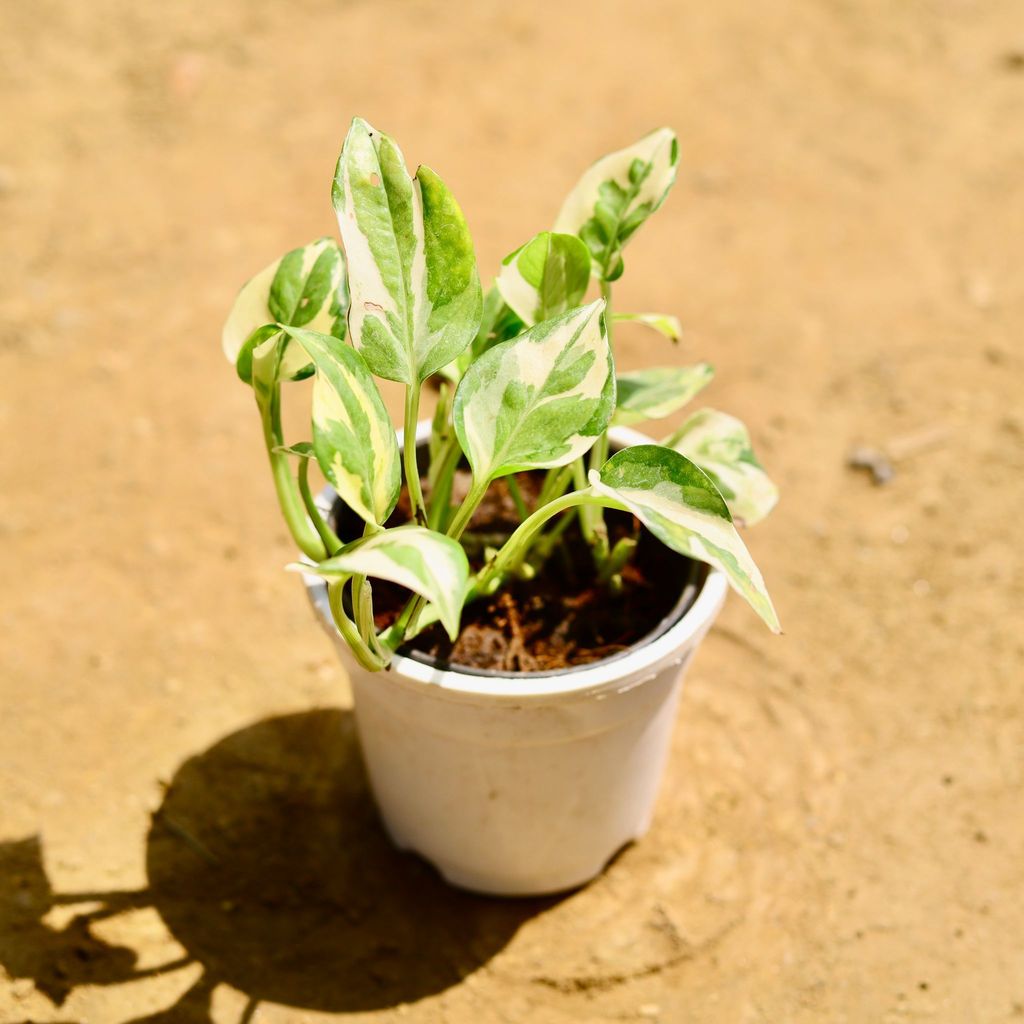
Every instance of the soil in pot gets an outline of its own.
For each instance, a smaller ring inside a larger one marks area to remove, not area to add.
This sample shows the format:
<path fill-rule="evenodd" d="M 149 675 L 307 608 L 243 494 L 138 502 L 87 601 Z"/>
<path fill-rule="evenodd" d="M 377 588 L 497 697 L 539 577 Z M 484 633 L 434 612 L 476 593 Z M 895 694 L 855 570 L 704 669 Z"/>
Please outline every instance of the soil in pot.
<path fill-rule="evenodd" d="M 638 537 L 637 551 L 622 572 L 622 588 L 615 592 L 597 578 L 591 553 L 575 518 L 537 575 L 533 579 L 510 581 L 495 594 L 465 606 L 460 636 L 453 644 L 439 625 L 428 628 L 405 645 L 400 653 L 424 656 L 442 665 L 497 672 L 548 672 L 584 665 L 619 654 L 654 632 L 676 608 L 687 581 L 697 578 L 703 567 L 663 546 L 626 513 L 612 511 L 604 513 L 612 544 L 626 535 Z M 497 548 L 521 522 L 504 479 L 494 482 L 462 538 L 474 570 L 482 566 L 487 548 Z M 391 625 L 405 604 L 410 592 L 391 583 L 373 582 L 375 618 L 378 630 Z M 347 539 L 361 534 L 361 522 L 340 502 L 333 512 L 338 535 Z M 544 474 L 522 472 L 516 479 L 526 504 L 531 510 Z M 387 526 L 397 526 L 410 520 L 408 498 L 405 490 Z M 460 469 L 453 488 L 453 502 L 457 504 L 469 489 L 469 473 Z"/>

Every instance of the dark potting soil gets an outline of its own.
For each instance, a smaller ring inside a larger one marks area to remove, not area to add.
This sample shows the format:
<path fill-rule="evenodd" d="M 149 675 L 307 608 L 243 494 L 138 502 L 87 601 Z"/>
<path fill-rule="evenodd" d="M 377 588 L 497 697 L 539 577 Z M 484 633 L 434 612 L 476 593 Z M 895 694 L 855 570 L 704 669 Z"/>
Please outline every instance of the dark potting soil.
<path fill-rule="evenodd" d="M 439 624 L 429 627 L 402 647 L 402 653 L 420 652 L 443 664 L 501 672 L 542 672 L 583 665 L 618 654 L 653 632 L 676 605 L 687 582 L 700 567 L 660 543 L 626 513 L 605 510 L 605 518 L 612 544 L 625 535 L 637 536 L 639 545 L 622 572 L 622 589 L 615 593 L 597 578 L 590 550 L 575 519 L 536 576 L 529 580 L 510 580 L 496 593 L 464 607 L 460 634 L 453 644 Z M 488 548 L 498 548 L 520 522 L 505 479 L 494 482 L 461 538 L 474 571 L 482 565 Z M 410 594 L 405 589 L 383 581 L 373 581 L 375 622 L 379 631 L 393 624 Z M 532 508 L 543 474 L 525 472 L 515 477 L 527 507 Z M 336 505 L 342 512 L 335 525 L 342 538 L 357 536 L 362 529 L 348 510 Z M 387 526 L 397 526 L 409 520 L 409 502 L 405 491 Z M 453 503 L 457 505 L 468 489 L 468 473 L 458 472 L 453 490 Z"/>

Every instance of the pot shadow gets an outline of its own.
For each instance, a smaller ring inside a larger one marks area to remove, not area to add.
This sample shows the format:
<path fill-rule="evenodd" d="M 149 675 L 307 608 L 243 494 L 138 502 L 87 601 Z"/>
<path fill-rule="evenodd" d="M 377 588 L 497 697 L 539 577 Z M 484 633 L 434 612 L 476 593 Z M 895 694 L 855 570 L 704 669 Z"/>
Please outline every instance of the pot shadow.
<path fill-rule="evenodd" d="M 0 843 L 0 965 L 12 979 L 26 978 L 57 1007 L 80 985 L 117 986 L 199 962 L 203 972 L 172 1007 L 127 1024 L 210 1023 L 213 990 L 223 982 L 249 996 L 241 1021 L 249 1021 L 262 1001 L 322 1012 L 364 1012 L 419 1000 L 455 985 L 499 952 L 528 918 L 557 903 L 558 897 L 512 900 L 477 896 L 453 889 L 422 859 L 394 848 L 381 825 L 367 785 L 352 715 L 349 711 L 319 710 L 265 720 L 232 734 L 180 766 L 152 820 L 146 847 L 148 887 L 134 891 L 55 893 L 45 871 L 39 837 Z M 139 969 L 135 950 L 102 940 L 91 932 L 92 923 L 146 906 L 156 909 L 186 954 L 161 965 Z M 53 908 L 91 905 L 61 929 L 44 920 Z"/>
<path fill-rule="evenodd" d="M 516 901 L 480 897 L 452 889 L 422 859 L 395 849 L 384 832 L 369 793 L 351 712 L 321 710 L 266 720 L 227 737 L 206 752 L 185 762 L 176 774 L 154 819 L 148 842 L 147 869 L 152 902 L 177 940 L 209 975 L 261 1000 L 314 1010 L 339 1012 L 381 1008 L 416 1000 L 452 986 L 500 951 L 526 919 L 554 903 L 553 899 Z"/>

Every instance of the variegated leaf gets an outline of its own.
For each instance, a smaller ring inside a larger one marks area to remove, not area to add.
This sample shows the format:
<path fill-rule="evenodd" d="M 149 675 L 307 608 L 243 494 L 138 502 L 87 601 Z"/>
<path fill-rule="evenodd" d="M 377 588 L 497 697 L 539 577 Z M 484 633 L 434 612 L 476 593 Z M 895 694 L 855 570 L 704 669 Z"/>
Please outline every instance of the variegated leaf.
<path fill-rule="evenodd" d="M 682 326 L 678 318 L 672 315 L 653 313 L 613 313 L 613 322 L 635 322 L 647 326 L 661 334 L 675 344 L 679 342 L 682 335 Z"/>
<path fill-rule="evenodd" d="M 393 510 L 399 497 L 401 482 L 400 455 L 394 429 L 377 388 L 361 356 L 350 346 L 333 337 L 301 328 L 285 327 L 286 331 L 307 354 L 316 367 L 312 404 L 313 448 L 321 470 L 343 499 L 364 521 L 381 526 Z"/>
<path fill-rule="evenodd" d="M 542 232 L 505 258 L 495 285 L 508 306 L 527 327 L 561 314 L 580 304 L 586 292 L 590 278 L 590 257 L 588 249 L 576 235 Z"/>
<path fill-rule="evenodd" d="M 442 534 L 422 527 L 410 525 L 387 530 L 350 543 L 333 556 L 312 567 L 304 564 L 295 566 L 299 571 L 312 573 L 328 578 L 337 578 L 356 574 L 390 581 L 424 597 L 430 602 L 452 640 L 458 636 L 461 612 L 467 589 L 469 566 L 464 550 L 458 542 Z"/>
<path fill-rule="evenodd" d="M 662 418 L 671 414 L 689 402 L 713 377 L 714 371 L 709 363 L 701 363 L 690 367 L 660 367 L 620 373 L 617 379 L 617 402 L 613 422 L 622 426 L 646 420 Z"/>
<path fill-rule="evenodd" d="M 589 449 L 608 424 L 614 405 L 615 390 L 612 360 L 603 314 L 604 302 L 600 300 L 541 323 L 516 338 L 493 347 L 472 364 L 459 385 L 454 401 L 454 422 L 457 435 L 477 482 L 519 471 L 565 465 Z"/>
<path fill-rule="evenodd" d="M 661 541 L 678 552 L 722 569 L 734 589 L 741 594 L 774 632 L 779 632 L 779 623 L 761 575 L 734 526 L 726 503 L 708 476 L 696 465 L 678 452 L 656 445 L 641 445 L 624 449 L 614 455 L 601 469 L 590 473 L 591 491 L 626 507 Z"/>
<path fill-rule="evenodd" d="M 257 333 L 266 325 L 279 323 L 302 327 L 345 338 L 348 292 L 344 257 L 337 242 L 329 238 L 323 238 L 311 244 L 291 251 L 254 276 L 240 291 L 223 328 L 222 343 L 225 354 L 245 382 L 251 383 L 253 349 L 265 339 Z M 285 350 L 279 371 L 281 379 L 298 379 L 312 372 L 310 361 L 299 347 L 290 345 Z"/>
<path fill-rule="evenodd" d="M 604 156 L 587 170 L 566 199 L 555 223 L 554 231 L 579 235 L 590 250 L 596 275 L 610 281 L 617 279 L 623 272 L 621 251 L 634 232 L 662 203 L 675 180 L 678 158 L 678 144 L 675 134 L 669 128 L 661 128 L 628 147 Z"/>
<path fill-rule="evenodd" d="M 333 191 L 333 199 L 348 260 L 351 293 L 350 338 L 374 374 L 414 386 L 455 359 L 471 343 L 480 322 L 482 298 L 472 242 L 460 208 L 439 177 L 423 165 L 411 179 L 400 150 L 392 139 L 358 118 L 353 121 L 337 165 Z"/>
<path fill-rule="evenodd" d="M 690 416 L 669 440 L 669 446 L 689 458 L 709 475 L 726 501 L 733 516 L 745 525 L 752 525 L 765 517 L 778 501 L 778 491 L 753 452 L 749 432 L 741 421 L 730 415 L 711 409 L 703 409 Z"/>

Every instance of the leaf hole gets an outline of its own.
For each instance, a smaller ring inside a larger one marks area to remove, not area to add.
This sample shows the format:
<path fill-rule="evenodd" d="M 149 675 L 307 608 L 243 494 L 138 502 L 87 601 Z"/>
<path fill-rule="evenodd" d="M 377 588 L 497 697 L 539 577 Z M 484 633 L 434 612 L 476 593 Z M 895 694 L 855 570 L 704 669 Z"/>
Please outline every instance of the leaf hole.
<path fill-rule="evenodd" d="M 375 187 L 380 185 L 380 177 L 375 171 L 370 174 L 369 180 L 370 184 Z"/>
<path fill-rule="evenodd" d="M 374 302 L 366 301 L 364 304 L 364 309 L 382 313 L 384 312 L 384 307 Z"/>

